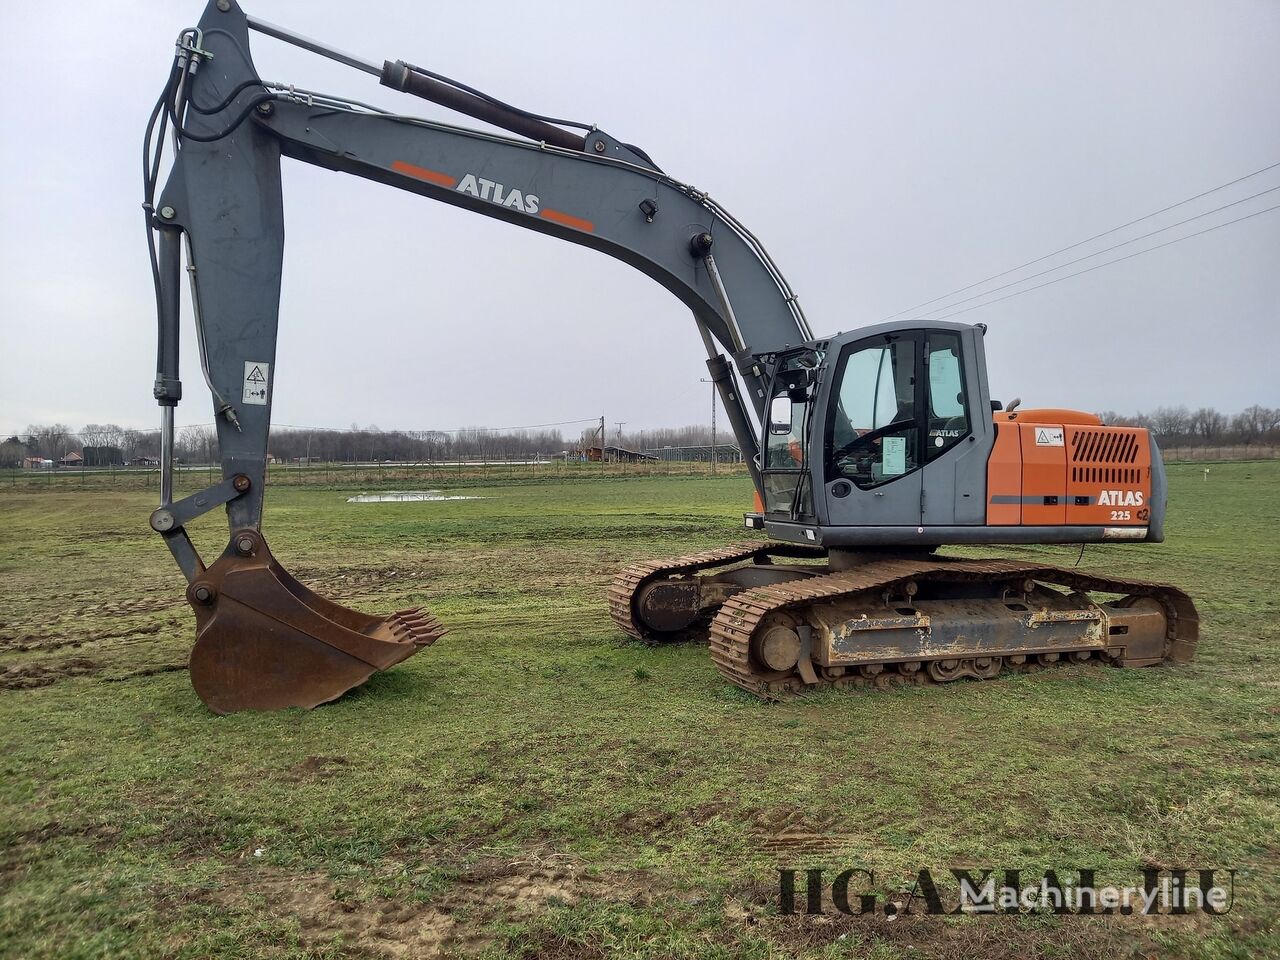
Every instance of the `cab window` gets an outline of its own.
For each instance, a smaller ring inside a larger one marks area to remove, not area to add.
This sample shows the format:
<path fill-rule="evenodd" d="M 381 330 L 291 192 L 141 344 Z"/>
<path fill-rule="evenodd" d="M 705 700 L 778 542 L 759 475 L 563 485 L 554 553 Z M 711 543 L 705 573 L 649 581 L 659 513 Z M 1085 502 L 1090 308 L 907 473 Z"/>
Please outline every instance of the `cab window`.
<path fill-rule="evenodd" d="M 803 390 L 791 391 L 787 385 L 789 372 L 803 372 L 809 375 L 820 366 L 823 354 L 814 350 L 804 350 L 782 358 L 767 410 L 762 481 L 766 513 L 805 516 L 812 514 L 812 491 L 805 453 L 812 425 L 812 403 Z"/>
<path fill-rule="evenodd" d="M 888 483 L 919 468 L 919 421 L 916 406 L 917 362 L 919 358 L 919 343 L 914 337 L 890 337 L 855 347 L 842 358 L 837 371 L 834 389 L 837 400 L 828 445 L 830 466 L 834 472 L 865 489 Z"/>
<path fill-rule="evenodd" d="M 766 468 L 777 470 L 799 470 L 803 459 L 803 444 L 806 433 L 806 422 L 809 404 L 804 402 L 794 402 L 789 399 L 787 391 L 784 387 L 776 390 L 770 402 L 771 428 L 767 433 Z M 790 429 L 783 433 L 779 424 L 773 422 L 773 417 L 781 410 L 787 411 L 786 419 L 790 424 Z"/>
<path fill-rule="evenodd" d="M 925 458 L 931 461 L 945 452 L 971 433 L 963 372 L 960 336 L 956 333 L 933 331 L 928 334 L 927 359 L 929 397 Z"/>

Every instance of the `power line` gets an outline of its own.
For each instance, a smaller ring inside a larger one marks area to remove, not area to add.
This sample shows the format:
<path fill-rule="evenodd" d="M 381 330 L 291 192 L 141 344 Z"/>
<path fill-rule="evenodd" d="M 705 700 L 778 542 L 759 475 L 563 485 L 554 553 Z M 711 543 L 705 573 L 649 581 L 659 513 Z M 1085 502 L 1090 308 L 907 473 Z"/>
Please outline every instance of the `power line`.
<path fill-rule="evenodd" d="M 978 294 L 952 302 L 937 309 L 948 310 L 969 302 L 1066 268 L 1139 241 L 1187 224 L 1280 189 L 1279 185 L 1247 197 L 1217 207 L 1205 212 L 1100 250 L 1028 276 L 986 290 Z"/>
<path fill-rule="evenodd" d="M 1270 165 L 1133 220 L 1009 269 L 884 317 L 880 322 L 887 321 L 946 299 L 1048 259 L 1129 227 L 1267 172 L 1280 166 L 1280 160 Z M 943 309 L 948 309 L 956 304 L 952 304 Z"/>
<path fill-rule="evenodd" d="M 597 422 L 598 418 L 584 418 L 574 420 L 528 425 L 493 427 L 467 427 L 448 429 L 438 429 L 430 428 L 422 430 L 398 429 L 379 430 L 380 433 L 404 433 L 417 432 L 445 434 L 454 434 L 476 432 L 486 433 L 508 431 L 526 430 Z M 370 432 L 369 428 L 360 428 L 322 427 L 287 424 L 274 424 L 273 429 L 279 428 L 297 430 L 307 430 L 319 432 Z M 212 424 L 201 424 L 201 426 L 212 426 Z"/>
<path fill-rule="evenodd" d="M 1232 220 L 1206 228 L 1196 232 L 1108 261 L 1087 268 L 1001 297 L 946 314 L 932 319 L 942 320 L 1010 299 L 1032 291 L 1106 267 L 1228 226 L 1280 209 L 1278 204 Z"/>
<path fill-rule="evenodd" d="M 467 427 L 450 429 L 380 428 L 376 432 L 383 434 L 433 433 L 440 434 L 453 434 L 477 432 L 486 433 L 538 429 L 559 426 L 570 426 L 585 423 L 598 423 L 598 417 L 529 425 L 493 427 Z M 273 423 L 272 429 L 283 429 L 304 431 L 346 433 L 371 432 L 371 428 L 353 427 L 314 426 L 279 423 Z M 216 427 L 214 422 L 178 424 L 179 429 L 198 427 Z M 135 429 L 141 433 L 155 432 L 156 428 L 122 428 Z"/>

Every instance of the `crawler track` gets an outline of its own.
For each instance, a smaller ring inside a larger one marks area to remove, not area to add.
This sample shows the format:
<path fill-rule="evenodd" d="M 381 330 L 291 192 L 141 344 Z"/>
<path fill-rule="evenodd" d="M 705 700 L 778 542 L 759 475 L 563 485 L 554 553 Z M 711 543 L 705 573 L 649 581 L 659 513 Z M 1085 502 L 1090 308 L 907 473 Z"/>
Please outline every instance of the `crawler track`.
<path fill-rule="evenodd" d="M 610 614 L 616 625 L 633 638 L 650 643 L 669 642 L 674 639 L 688 639 L 687 635 L 672 637 L 661 634 L 645 626 L 635 614 L 633 602 L 636 595 L 648 582 L 698 574 L 748 561 L 761 562 L 772 556 L 816 559 L 824 556 L 823 552 L 814 548 L 756 541 L 664 560 L 650 560 L 633 563 L 618 573 L 607 591 Z"/>
<path fill-rule="evenodd" d="M 855 673 L 816 674 L 816 681 L 803 679 L 798 670 L 786 676 L 775 676 L 758 665 L 751 649 L 757 630 L 770 614 L 783 610 L 800 616 L 810 605 L 865 598 L 869 606 L 890 590 L 911 583 L 983 582 L 996 584 L 1016 579 L 1069 588 L 1074 591 L 1097 591 L 1157 599 L 1164 606 L 1167 623 L 1163 662 L 1187 662 L 1193 657 L 1198 637 L 1198 615 L 1188 595 L 1173 587 L 1159 583 L 1116 579 L 1083 572 L 1006 560 L 948 559 L 934 557 L 926 560 L 889 559 L 871 562 L 861 568 L 744 591 L 724 602 L 710 624 L 710 650 L 717 668 L 734 684 L 757 696 L 771 700 L 826 687 L 888 686 L 897 683 L 936 683 L 917 661 L 886 665 L 891 669 L 872 677 Z M 956 675 L 995 676 L 1002 668 L 1025 668 L 992 657 L 979 674 L 961 672 Z M 1033 657 L 1024 667 L 1036 669 Z M 1084 660 L 1093 654 L 1081 651 Z"/>

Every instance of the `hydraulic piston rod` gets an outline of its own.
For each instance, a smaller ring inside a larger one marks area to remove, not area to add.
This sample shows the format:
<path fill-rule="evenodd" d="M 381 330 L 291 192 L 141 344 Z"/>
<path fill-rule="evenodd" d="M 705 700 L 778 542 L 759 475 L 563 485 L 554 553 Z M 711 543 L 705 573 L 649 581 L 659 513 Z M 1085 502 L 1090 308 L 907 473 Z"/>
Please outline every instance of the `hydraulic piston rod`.
<path fill-rule="evenodd" d="M 383 85 L 417 96 L 456 111 L 532 139 L 566 149 L 581 151 L 585 149 L 584 137 L 487 98 L 476 95 L 438 80 L 421 69 L 400 61 L 386 61 L 381 65 L 329 46 L 280 26 L 248 15 L 247 22 L 250 29 L 378 77 Z"/>

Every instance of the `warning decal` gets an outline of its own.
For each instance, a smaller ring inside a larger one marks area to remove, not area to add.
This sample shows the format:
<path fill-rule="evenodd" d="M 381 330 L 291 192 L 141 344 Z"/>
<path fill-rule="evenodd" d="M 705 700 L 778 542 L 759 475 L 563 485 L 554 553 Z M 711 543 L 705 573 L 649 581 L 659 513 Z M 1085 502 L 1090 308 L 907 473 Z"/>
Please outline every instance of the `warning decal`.
<path fill-rule="evenodd" d="M 267 403 L 270 364 L 263 362 L 246 361 L 244 365 L 244 376 L 242 402 L 246 404 L 263 405 Z"/>
<path fill-rule="evenodd" d="M 1060 447 L 1064 446 L 1064 430 L 1060 427 L 1045 427 L 1037 426 L 1035 429 L 1035 441 L 1036 445 L 1045 446 L 1056 446 Z"/>

